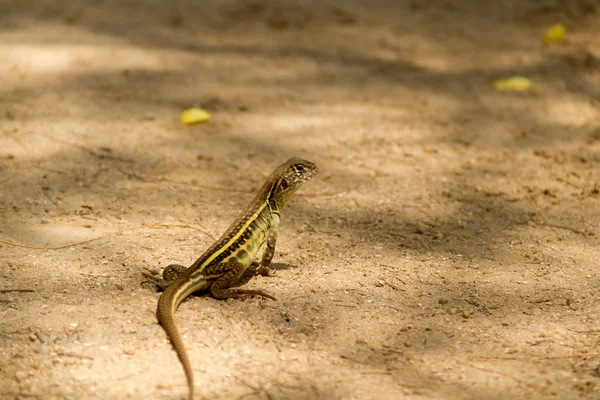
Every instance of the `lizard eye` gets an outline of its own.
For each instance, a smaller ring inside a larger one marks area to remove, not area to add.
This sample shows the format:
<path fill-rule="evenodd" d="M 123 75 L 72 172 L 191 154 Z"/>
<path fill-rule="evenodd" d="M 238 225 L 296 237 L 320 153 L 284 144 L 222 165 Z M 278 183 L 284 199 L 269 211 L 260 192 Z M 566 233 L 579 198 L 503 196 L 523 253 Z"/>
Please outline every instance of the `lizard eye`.
<path fill-rule="evenodd" d="M 304 167 L 302 165 L 299 165 L 295 166 L 295 168 L 297 173 L 302 173 L 304 171 Z"/>

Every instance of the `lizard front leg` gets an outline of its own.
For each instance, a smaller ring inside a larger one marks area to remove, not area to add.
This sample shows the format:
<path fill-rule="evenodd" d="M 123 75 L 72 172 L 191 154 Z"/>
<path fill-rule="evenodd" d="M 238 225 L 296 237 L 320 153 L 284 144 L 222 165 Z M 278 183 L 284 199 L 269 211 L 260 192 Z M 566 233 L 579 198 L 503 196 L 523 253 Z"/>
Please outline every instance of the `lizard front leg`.
<path fill-rule="evenodd" d="M 273 213 L 272 215 L 271 226 L 268 233 L 266 244 L 261 261 L 257 268 L 255 269 L 255 273 L 264 276 L 274 276 L 275 271 L 269 267 L 275 252 L 275 248 L 277 240 L 280 218 L 279 214 Z M 255 265 L 253 262 L 253 266 Z"/>

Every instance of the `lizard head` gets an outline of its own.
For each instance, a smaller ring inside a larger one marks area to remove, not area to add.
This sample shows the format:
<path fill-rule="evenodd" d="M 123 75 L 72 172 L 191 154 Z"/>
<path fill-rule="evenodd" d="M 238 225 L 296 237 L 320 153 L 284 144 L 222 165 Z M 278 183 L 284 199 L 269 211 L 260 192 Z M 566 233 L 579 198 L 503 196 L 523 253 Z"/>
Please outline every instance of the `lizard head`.
<path fill-rule="evenodd" d="M 271 176 L 271 181 L 275 184 L 271 192 L 272 198 L 282 205 L 284 205 L 295 191 L 306 182 L 316 175 L 318 168 L 314 163 L 300 158 L 291 158 L 276 169 Z"/>

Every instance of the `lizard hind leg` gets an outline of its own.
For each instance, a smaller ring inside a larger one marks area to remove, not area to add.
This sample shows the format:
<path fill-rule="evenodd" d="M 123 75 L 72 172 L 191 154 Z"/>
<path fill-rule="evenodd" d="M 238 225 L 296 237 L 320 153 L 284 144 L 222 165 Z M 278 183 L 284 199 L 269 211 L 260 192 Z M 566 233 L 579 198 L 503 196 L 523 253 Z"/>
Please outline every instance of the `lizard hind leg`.
<path fill-rule="evenodd" d="M 176 279 L 185 272 L 187 268 L 181 265 L 177 264 L 171 264 L 164 269 L 162 274 L 162 278 L 153 275 L 146 272 L 142 271 L 142 275 L 146 278 L 151 281 L 155 284 L 160 288 L 164 290 Z"/>
<path fill-rule="evenodd" d="M 215 279 L 210 288 L 211 293 L 216 299 L 239 298 L 247 296 L 259 296 L 275 300 L 277 299 L 265 292 L 260 290 L 242 289 L 233 289 L 231 288 L 240 285 L 239 279 L 244 273 L 246 269 L 240 262 L 229 262 L 215 266 L 213 271 L 207 271 L 208 274 L 220 273 L 219 277 Z"/>
<path fill-rule="evenodd" d="M 187 269 L 185 266 L 177 264 L 171 264 L 164 268 L 162 275 L 164 280 L 171 282 L 178 278 L 180 276 L 184 274 Z"/>

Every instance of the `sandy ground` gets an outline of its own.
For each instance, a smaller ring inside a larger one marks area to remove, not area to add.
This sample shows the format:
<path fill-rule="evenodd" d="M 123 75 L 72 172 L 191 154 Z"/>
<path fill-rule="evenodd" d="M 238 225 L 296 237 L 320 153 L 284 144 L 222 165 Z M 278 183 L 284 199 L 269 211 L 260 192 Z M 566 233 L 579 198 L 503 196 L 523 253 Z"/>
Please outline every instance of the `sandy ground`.
<path fill-rule="evenodd" d="M 247 285 L 276 295 L 278 301 L 257 299 L 221 301 L 198 295 L 183 303 L 175 316 L 192 359 L 198 399 L 600 399 L 599 250 L 600 196 L 600 1 L 272 1 L 99 1 L 5 0 L 0 3 L 0 278 L 0 397 L 8 399 L 179 399 L 188 393 L 182 369 L 154 313 L 159 292 L 140 277 L 141 268 L 158 270 L 170 263 L 190 264 L 223 232 L 275 166 L 295 155 L 317 162 L 321 173 L 298 192 L 284 211 L 275 260 L 277 277 L 255 279 Z M 528 76 L 537 86 L 522 94 L 497 92 L 490 83 L 510 75 Z M 181 111 L 197 104 L 214 114 L 210 123 L 189 127 L 178 122 Z M 566 41 L 545 45 L 543 31 L 559 21 L 567 26 Z"/>

